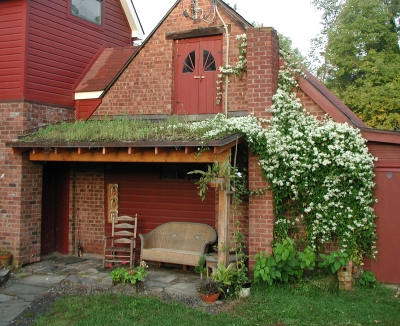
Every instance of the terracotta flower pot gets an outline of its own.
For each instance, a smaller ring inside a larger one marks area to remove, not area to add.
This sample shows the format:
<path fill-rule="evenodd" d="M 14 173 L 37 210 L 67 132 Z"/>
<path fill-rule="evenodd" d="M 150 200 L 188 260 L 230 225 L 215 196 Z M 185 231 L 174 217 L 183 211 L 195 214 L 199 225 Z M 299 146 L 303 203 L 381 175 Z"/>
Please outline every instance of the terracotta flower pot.
<path fill-rule="evenodd" d="M 208 304 L 210 304 L 216 301 L 218 298 L 220 294 L 219 293 L 215 294 L 213 294 L 205 295 L 200 293 L 201 296 L 204 301 Z"/>
<path fill-rule="evenodd" d="M 0 263 L 1 267 L 8 267 L 11 263 L 11 254 L 4 256 L 0 256 Z"/>
<path fill-rule="evenodd" d="M 217 188 L 223 189 L 225 188 L 225 184 L 226 182 L 225 178 L 215 178 L 211 180 L 208 185 L 212 188 Z"/>

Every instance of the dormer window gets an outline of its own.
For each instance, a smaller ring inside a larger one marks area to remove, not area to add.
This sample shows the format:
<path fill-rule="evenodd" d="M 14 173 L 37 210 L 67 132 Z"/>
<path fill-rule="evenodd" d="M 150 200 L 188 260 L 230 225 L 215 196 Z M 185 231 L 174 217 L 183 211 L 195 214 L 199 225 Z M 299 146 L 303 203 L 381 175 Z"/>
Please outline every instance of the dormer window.
<path fill-rule="evenodd" d="M 71 14 L 85 20 L 101 26 L 102 24 L 102 7 L 103 3 L 102 0 L 71 0 Z"/>

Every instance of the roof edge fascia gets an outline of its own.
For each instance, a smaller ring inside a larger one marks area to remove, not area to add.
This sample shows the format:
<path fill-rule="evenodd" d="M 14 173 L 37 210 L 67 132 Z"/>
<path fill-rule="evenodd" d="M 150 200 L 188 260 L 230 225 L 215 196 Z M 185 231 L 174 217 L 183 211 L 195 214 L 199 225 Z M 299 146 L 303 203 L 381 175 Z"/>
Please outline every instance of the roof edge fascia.
<path fill-rule="evenodd" d="M 100 90 L 100 91 L 80 92 L 75 92 L 74 95 L 74 99 L 77 100 L 94 99 L 98 99 L 103 94 L 104 90 Z"/>
<path fill-rule="evenodd" d="M 143 39 L 144 37 L 144 31 L 134 6 L 132 2 L 132 0 L 120 0 L 121 5 L 125 13 L 129 25 L 131 29 L 131 37 L 135 39 Z"/>

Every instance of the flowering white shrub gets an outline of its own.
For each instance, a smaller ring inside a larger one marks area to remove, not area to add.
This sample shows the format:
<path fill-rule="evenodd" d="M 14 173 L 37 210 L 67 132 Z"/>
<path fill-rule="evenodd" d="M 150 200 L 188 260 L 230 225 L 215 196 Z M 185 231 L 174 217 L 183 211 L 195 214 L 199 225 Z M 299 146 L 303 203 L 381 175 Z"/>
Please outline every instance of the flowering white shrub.
<path fill-rule="evenodd" d="M 280 70 L 280 79 L 278 89 L 273 98 L 274 103 L 270 110 L 273 115 L 268 130 L 262 127 L 262 121 L 252 116 L 228 118 L 220 114 L 209 120 L 194 123 L 190 126 L 196 130 L 209 130 L 203 134 L 202 139 L 217 139 L 218 135 L 230 132 L 239 132 L 246 136 L 247 141 L 252 152 L 260 156 L 260 166 L 273 194 L 276 220 L 274 230 L 275 239 L 279 241 L 299 231 L 298 226 L 304 226 L 305 239 L 315 251 L 325 243 L 338 239 L 341 252 L 347 252 L 351 259 L 360 259 L 362 253 L 374 257 L 376 246 L 375 217 L 372 206 L 376 201 L 373 190 L 375 185 L 373 181 L 374 158 L 368 151 L 365 140 L 358 129 L 353 128 L 346 124 L 336 123 L 327 117 L 322 121 L 307 113 L 293 91 L 297 86 L 290 69 Z"/>
<path fill-rule="evenodd" d="M 241 34 L 236 36 L 236 39 L 239 41 L 238 46 L 239 53 L 238 60 L 234 67 L 228 64 L 219 67 L 220 74 L 218 74 L 218 78 L 216 82 L 217 86 L 216 85 L 217 90 L 216 105 L 220 104 L 222 100 L 223 88 L 223 84 L 226 79 L 226 77 L 230 75 L 234 76 L 238 76 L 247 70 L 247 38 L 246 34 Z"/>
<path fill-rule="evenodd" d="M 375 217 L 372 206 L 376 201 L 373 190 L 375 185 L 373 181 L 374 158 L 368 151 L 365 140 L 358 129 L 353 128 L 346 124 L 337 123 L 328 118 L 321 121 L 306 113 L 292 89 L 297 86 L 296 82 L 291 76 L 290 68 L 280 72 L 280 81 L 277 93 L 273 97 L 274 103 L 270 110 L 273 114 L 267 134 L 267 149 L 260 161 L 261 167 L 274 195 L 274 206 L 276 217 L 275 238 L 284 239 L 300 222 L 304 225 L 308 242 L 315 249 L 322 244 L 337 239 L 342 252 L 346 252 L 351 256 L 366 254 L 375 255 Z"/>

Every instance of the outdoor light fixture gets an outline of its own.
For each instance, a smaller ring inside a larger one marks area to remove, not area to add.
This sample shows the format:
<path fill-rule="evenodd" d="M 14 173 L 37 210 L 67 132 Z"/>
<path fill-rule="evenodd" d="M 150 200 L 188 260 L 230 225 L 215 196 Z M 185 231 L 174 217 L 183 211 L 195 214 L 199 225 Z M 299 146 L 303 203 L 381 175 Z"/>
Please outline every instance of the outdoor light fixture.
<path fill-rule="evenodd" d="M 208 23 L 213 21 L 215 17 L 216 11 L 217 0 L 210 0 L 211 2 L 211 6 L 208 14 L 207 15 L 205 14 L 203 9 L 199 7 L 198 6 L 198 0 L 191 0 L 190 10 L 184 9 L 183 11 L 183 15 L 187 18 L 189 18 L 195 21 L 203 21 L 208 22 Z M 208 19 L 211 15 L 213 16 L 209 19 Z M 190 12 L 191 14 L 188 13 Z"/>

